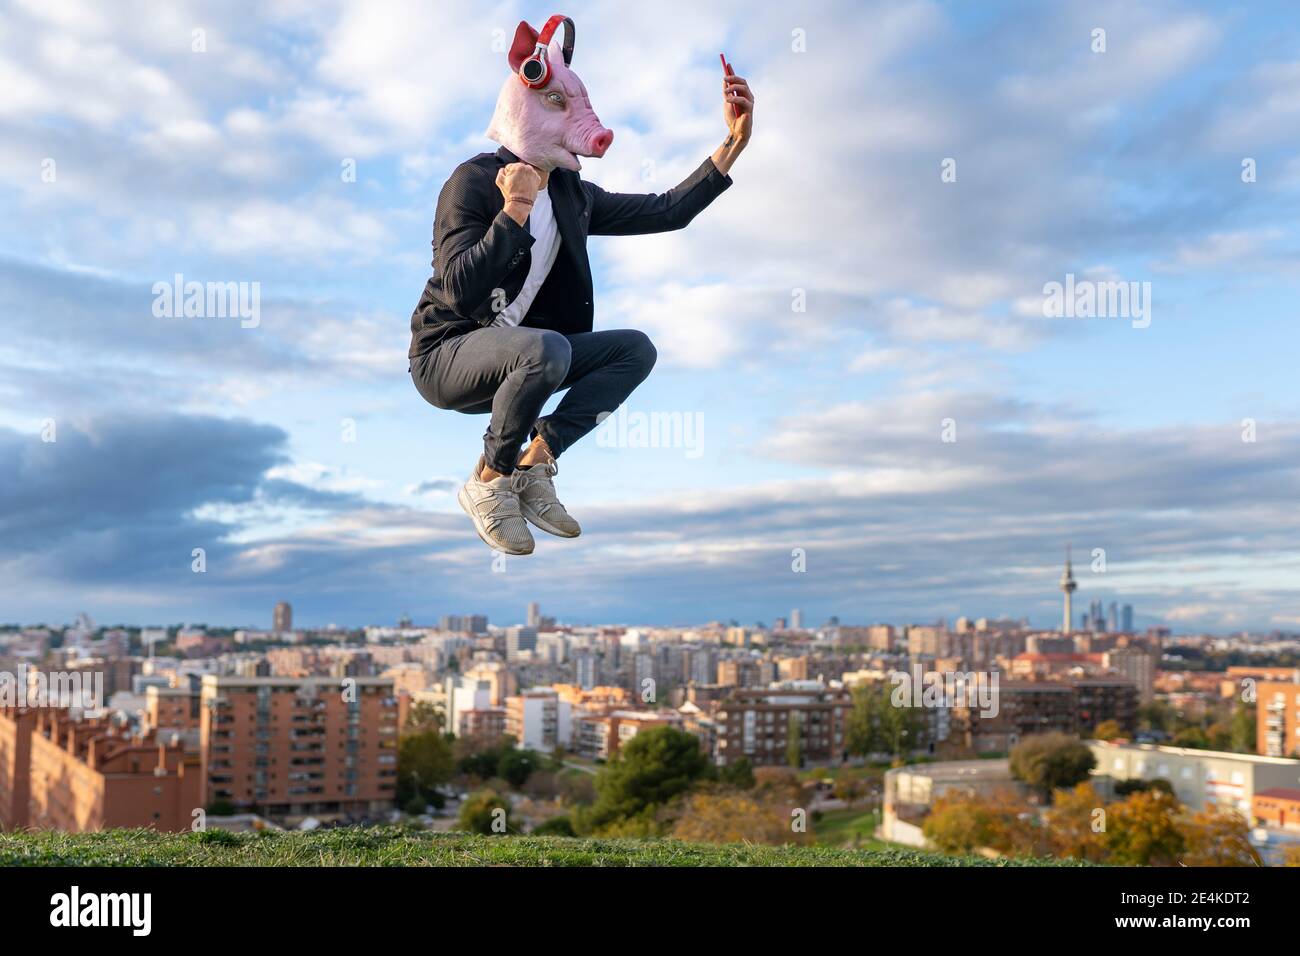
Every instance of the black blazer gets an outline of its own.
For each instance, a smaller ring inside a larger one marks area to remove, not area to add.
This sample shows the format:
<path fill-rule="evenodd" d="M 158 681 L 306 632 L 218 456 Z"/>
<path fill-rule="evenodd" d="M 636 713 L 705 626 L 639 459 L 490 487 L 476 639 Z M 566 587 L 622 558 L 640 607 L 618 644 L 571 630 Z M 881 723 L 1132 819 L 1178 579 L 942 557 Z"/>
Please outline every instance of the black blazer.
<path fill-rule="evenodd" d="M 494 153 L 482 153 L 458 166 L 439 194 L 433 233 L 433 272 L 411 317 L 412 338 L 409 358 L 431 351 L 442 339 L 490 324 L 498 313 L 519 294 L 530 267 L 533 236 L 503 212 L 504 200 L 495 182 L 499 169 L 518 159 L 502 146 Z M 521 324 L 571 334 L 592 330 L 593 288 L 586 243 L 587 235 L 629 235 L 662 232 L 683 228 L 732 183 L 708 158 L 686 180 L 663 194 L 624 194 L 607 192 L 574 172 L 558 169 L 551 172 L 548 188 L 563 250 Z"/>

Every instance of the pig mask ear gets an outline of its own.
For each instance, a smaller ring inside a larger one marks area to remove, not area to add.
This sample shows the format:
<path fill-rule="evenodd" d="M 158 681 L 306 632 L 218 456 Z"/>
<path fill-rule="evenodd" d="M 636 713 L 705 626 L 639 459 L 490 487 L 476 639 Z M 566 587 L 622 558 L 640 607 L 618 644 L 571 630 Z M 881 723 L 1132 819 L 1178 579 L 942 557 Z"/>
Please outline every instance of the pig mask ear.
<path fill-rule="evenodd" d="M 522 64 L 535 51 L 538 34 L 526 21 L 521 21 L 517 27 L 515 36 L 508 54 L 508 61 L 512 70 L 517 74 Z"/>

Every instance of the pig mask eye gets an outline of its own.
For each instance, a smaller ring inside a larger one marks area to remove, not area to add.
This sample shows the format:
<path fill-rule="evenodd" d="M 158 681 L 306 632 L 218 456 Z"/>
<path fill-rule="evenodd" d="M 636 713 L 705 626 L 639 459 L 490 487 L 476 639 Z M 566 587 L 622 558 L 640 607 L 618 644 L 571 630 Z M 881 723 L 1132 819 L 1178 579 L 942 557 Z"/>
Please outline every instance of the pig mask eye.
<path fill-rule="evenodd" d="M 544 99 L 547 104 L 558 107 L 562 109 L 565 107 L 565 99 L 562 93 L 553 90 L 548 92 L 544 95 Z"/>

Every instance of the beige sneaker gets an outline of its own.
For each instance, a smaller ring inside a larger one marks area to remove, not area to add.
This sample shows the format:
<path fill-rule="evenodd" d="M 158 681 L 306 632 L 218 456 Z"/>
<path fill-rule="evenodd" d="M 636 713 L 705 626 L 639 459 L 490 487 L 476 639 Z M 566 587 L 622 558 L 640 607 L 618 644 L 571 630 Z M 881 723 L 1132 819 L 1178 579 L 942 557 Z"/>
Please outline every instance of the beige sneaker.
<path fill-rule="evenodd" d="M 552 462 L 543 462 L 530 467 L 517 469 L 515 474 L 525 475 L 519 497 L 521 511 L 526 520 L 540 529 L 554 535 L 567 538 L 578 537 L 581 532 L 580 525 L 567 512 L 556 496 L 553 479 L 558 472 L 558 466 Z"/>
<path fill-rule="evenodd" d="M 494 549 L 510 555 L 525 555 L 534 552 L 535 542 L 521 514 L 519 492 L 526 480 L 517 469 L 511 476 L 503 476 L 486 482 L 479 479 L 484 460 L 480 458 L 479 463 L 458 493 L 458 502 L 474 522 L 475 529 L 482 540 Z"/>

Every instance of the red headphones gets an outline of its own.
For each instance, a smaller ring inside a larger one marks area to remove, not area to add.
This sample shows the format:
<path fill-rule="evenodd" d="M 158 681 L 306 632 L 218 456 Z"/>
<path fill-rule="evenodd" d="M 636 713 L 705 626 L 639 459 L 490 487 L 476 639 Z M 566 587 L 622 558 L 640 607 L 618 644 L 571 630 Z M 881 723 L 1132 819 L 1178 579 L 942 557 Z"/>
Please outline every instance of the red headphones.
<path fill-rule="evenodd" d="M 519 67 L 518 74 L 524 85 L 531 89 L 543 88 L 549 81 L 551 77 L 547 48 L 555 32 L 562 23 L 566 26 L 565 39 L 562 45 L 563 58 L 566 65 L 570 64 L 574 47 L 575 31 L 573 21 L 566 16 L 557 14 L 549 18 L 538 35 L 534 52 Z"/>

